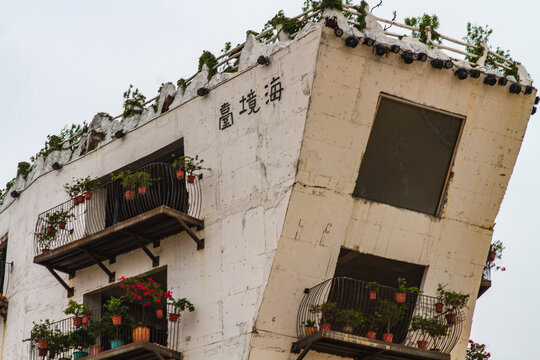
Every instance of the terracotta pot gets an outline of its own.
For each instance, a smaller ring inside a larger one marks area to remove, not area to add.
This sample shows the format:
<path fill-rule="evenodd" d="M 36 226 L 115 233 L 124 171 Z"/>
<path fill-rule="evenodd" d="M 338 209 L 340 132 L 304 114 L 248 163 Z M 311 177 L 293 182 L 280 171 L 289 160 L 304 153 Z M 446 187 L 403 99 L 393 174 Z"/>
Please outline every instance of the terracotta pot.
<path fill-rule="evenodd" d="M 393 334 L 391 333 L 383 333 L 382 336 L 383 341 L 387 342 L 392 343 L 393 339 Z"/>
<path fill-rule="evenodd" d="M 187 182 L 190 183 L 194 183 L 195 179 L 195 176 L 193 175 L 188 175 L 187 178 Z"/>
<path fill-rule="evenodd" d="M 78 205 L 79 204 L 84 203 L 84 196 L 82 195 L 81 195 L 77 196 Z"/>
<path fill-rule="evenodd" d="M 163 309 L 156 309 L 156 315 L 157 319 L 162 319 L 163 317 Z"/>
<path fill-rule="evenodd" d="M 74 197 L 73 199 L 73 203 L 75 206 L 79 204 L 78 199 L 78 197 Z"/>
<path fill-rule="evenodd" d="M 1 292 L 0 295 L 0 301 L 4 301 L 6 298 Z"/>
<path fill-rule="evenodd" d="M 372 300 L 376 300 L 377 296 L 377 292 L 375 291 L 370 291 L 369 294 L 369 299 Z"/>
<path fill-rule="evenodd" d="M 86 315 L 82 317 L 82 323 L 83 325 L 87 325 L 89 322 L 89 316 Z"/>
<path fill-rule="evenodd" d="M 438 301 L 435 305 L 435 309 L 437 313 L 442 313 L 443 311 L 444 306 L 443 303 L 439 302 Z"/>
<path fill-rule="evenodd" d="M 452 313 L 448 313 L 450 314 L 446 314 L 447 323 L 451 325 L 456 323 L 456 314 Z"/>
<path fill-rule="evenodd" d="M 46 248 L 45 248 L 43 249 L 42 250 L 42 254 L 46 254 L 50 252 L 50 249 Z"/>
<path fill-rule="evenodd" d="M 128 190 L 125 192 L 125 196 L 126 200 L 133 200 L 135 198 L 135 194 L 136 194 L 134 190 Z"/>
<path fill-rule="evenodd" d="M 397 303 L 404 303 L 406 300 L 406 293 L 399 292 L 395 294 L 395 299 Z"/>
<path fill-rule="evenodd" d="M 377 333 L 374 331 L 369 331 L 367 332 L 365 337 L 372 339 L 376 339 Z"/>
<path fill-rule="evenodd" d="M 97 345 L 93 345 L 92 350 L 92 355 L 98 354 L 102 352 L 103 350 L 103 346 Z"/>
<path fill-rule="evenodd" d="M 496 253 L 492 251 L 490 251 L 488 257 L 489 261 L 494 261 L 496 258 Z"/>
<path fill-rule="evenodd" d="M 183 170 L 177 170 L 176 173 L 177 179 L 181 180 L 184 179 L 185 174 Z"/>
<path fill-rule="evenodd" d="M 112 316 L 112 324 L 116 326 L 118 326 L 122 324 L 122 316 L 118 315 L 116 316 Z"/>
<path fill-rule="evenodd" d="M 138 194 L 141 195 L 145 195 L 147 191 L 147 190 L 146 186 L 142 186 L 138 187 Z"/>
<path fill-rule="evenodd" d="M 427 349 L 428 342 L 427 341 L 419 340 L 418 342 L 417 340 L 418 348 L 424 349 Z"/>
<path fill-rule="evenodd" d="M 331 324 L 327 323 L 322 323 L 324 324 L 320 324 L 320 330 L 331 330 Z"/>
<path fill-rule="evenodd" d="M 67 223 L 63 221 L 59 221 L 58 225 L 59 229 L 65 229 L 66 224 Z"/>
<path fill-rule="evenodd" d="M 39 356 L 46 356 L 47 354 L 47 349 L 38 349 Z"/>
<path fill-rule="evenodd" d="M 75 317 L 74 316 L 73 321 L 74 326 L 81 326 L 82 324 L 82 318 L 80 317 Z"/>
<path fill-rule="evenodd" d="M 89 200 L 93 199 L 92 198 L 92 192 L 87 191 L 87 192 L 84 193 L 84 199 Z"/>
<path fill-rule="evenodd" d="M 306 326 L 305 328 L 306 336 L 308 337 L 316 333 L 317 332 L 317 328 L 313 326 Z"/>
<path fill-rule="evenodd" d="M 180 315 L 176 313 L 170 313 L 169 316 L 169 320 L 172 322 L 177 322 L 178 319 Z"/>
<path fill-rule="evenodd" d="M 141 341 L 149 341 L 150 333 L 150 329 L 147 327 L 137 326 L 139 327 L 134 328 L 132 333 L 133 339 L 134 342 Z"/>
<path fill-rule="evenodd" d="M 55 232 L 55 228 L 52 226 L 47 226 L 47 234 L 54 234 Z"/>
<path fill-rule="evenodd" d="M 39 349 L 47 349 L 48 347 L 48 340 L 39 340 Z"/>

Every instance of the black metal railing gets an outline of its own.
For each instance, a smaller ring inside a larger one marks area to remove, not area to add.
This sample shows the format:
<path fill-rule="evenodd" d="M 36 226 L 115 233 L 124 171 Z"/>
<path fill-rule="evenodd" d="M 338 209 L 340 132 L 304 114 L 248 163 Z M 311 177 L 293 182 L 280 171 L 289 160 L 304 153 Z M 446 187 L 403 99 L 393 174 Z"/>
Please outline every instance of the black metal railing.
<path fill-rule="evenodd" d="M 136 170 L 149 173 L 154 180 L 150 185 L 132 190 L 129 194 L 123 187 L 120 180 L 115 180 L 103 185 L 91 193 L 91 199 L 84 199 L 81 203 L 75 204 L 74 198 L 40 214 L 35 227 L 34 246 L 35 255 L 41 254 L 43 250 L 51 250 L 67 244 L 84 237 L 163 205 L 185 213 L 199 219 L 202 201 L 200 177 L 196 175 L 192 178 L 179 179 L 170 164 L 164 163 L 153 163 Z M 47 215 L 62 213 L 68 214 L 68 218 L 63 222 L 49 223 Z"/>
<path fill-rule="evenodd" d="M 396 302 L 397 289 L 380 285 L 376 292 L 375 298 L 370 298 L 370 289 L 367 282 L 354 279 L 341 277 L 330 279 L 310 289 L 306 289 L 306 294 L 301 302 L 297 318 L 297 334 L 299 339 L 303 339 L 322 329 L 344 332 L 373 339 L 384 340 L 382 335 L 389 332 L 393 334 L 392 342 L 409 346 L 419 347 L 418 341 L 428 341 L 424 345 L 427 349 L 436 350 L 445 353 L 449 353 L 458 341 L 461 335 L 464 316 L 460 310 L 445 308 L 438 298 L 419 294 L 407 293 L 404 303 L 400 304 Z M 418 330 L 414 331 L 410 328 L 413 317 L 419 317 L 430 320 L 441 328 L 446 330 L 444 335 L 431 337 Z M 329 303 L 336 307 L 324 309 L 322 313 L 315 307 Z M 388 324 L 389 314 L 396 311 L 401 314 Z M 348 313 L 342 310 L 354 310 Z M 315 324 L 315 327 L 305 326 Z"/>
<path fill-rule="evenodd" d="M 484 268 L 483 270 L 482 279 L 485 280 L 491 281 L 491 267 L 489 261 Z"/>
<path fill-rule="evenodd" d="M 82 351 L 91 355 L 132 343 L 134 339 L 140 341 L 146 341 L 164 346 L 169 349 L 179 352 L 179 340 L 180 318 L 174 322 L 169 320 L 169 315 L 176 312 L 174 307 L 170 305 L 163 309 L 163 318 L 157 319 L 156 308 L 142 307 L 130 303 L 128 318 L 124 317 L 121 325 L 113 325 L 111 317 L 101 309 L 94 309 L 89 316 L 87 322 L 82 319 L 76 324 L 73 317 L 51 323 L 49 328 L 55 335 L 54 339 L 50 340 L 47 349 L 39 349 L 39 342 L 30 342 L 30 360 L 47 360 L 67 358 L 72 359 L 75 352 Z M 144 331 L 135 329 L 141 322 L 148 328 L 149 338 L 141 340 L 136 338 Z M 78 338 L 80 348 L 70 348 L 71 341 L 69 339 L 74 337 Z"/>

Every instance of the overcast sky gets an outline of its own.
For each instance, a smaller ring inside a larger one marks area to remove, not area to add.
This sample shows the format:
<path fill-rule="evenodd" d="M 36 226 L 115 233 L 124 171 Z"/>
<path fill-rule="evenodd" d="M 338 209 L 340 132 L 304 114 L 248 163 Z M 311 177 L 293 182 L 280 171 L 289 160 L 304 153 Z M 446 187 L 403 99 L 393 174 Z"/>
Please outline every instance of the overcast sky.
<path fill-rule="evenodd" d="M 48 134 L 58 133 L 65 124 L 88 122 L 98 112 L 121 113 L 123 93 L 131 83 L 150 99 L 155 95 L 161 83 L 192 75 L 196 71 L 198 58 L 204 49 L 218 54 L 225 42 L 242 43 L 247 29 L 260 31 L 266 21 L 282 8 L 289 17 L 299 14 L 303 0 L 174 1 L 98 0 L 86 1 L 0 0 L 0 189 L 14 176 L 18 161 L 26 161 L 42 147 Z M 540 128 L 538 116 L 533 115 L 497 221 L 494 238 L 503 240 L 507 248 L 504 254 L 505 273 L 493 274 L 493 287 L 478 300 L 471 338 L 488 345 L 493 360 L 511 360 L 531 357 L 531 349 L 537 339 L 539 316 L 537 302 L 540 293 L 531 279 L 535 272 L 536 254 L 540 254 L 540 232 L 535 225 L 540 207 L 540 192 L 536 185 L 540 183 Z M 440 16 L 440 33 L 459 39 L 465 34 L 466 23 L 489 24 L 493 28 L 492 45 L 510 50 L 514 59 L 524 63 L 534 79 L 540 76 L 540 65 L 536 31 L 540 6 L 540 1 L 475 0 L 459 1 L 384 0 L 383 6 L 373 11 L 376 16 L 391 18 L 393 9 L 397 11 L 397 20 L 402 22 L 404 17 L 420 15 L 424 12 Z"/>

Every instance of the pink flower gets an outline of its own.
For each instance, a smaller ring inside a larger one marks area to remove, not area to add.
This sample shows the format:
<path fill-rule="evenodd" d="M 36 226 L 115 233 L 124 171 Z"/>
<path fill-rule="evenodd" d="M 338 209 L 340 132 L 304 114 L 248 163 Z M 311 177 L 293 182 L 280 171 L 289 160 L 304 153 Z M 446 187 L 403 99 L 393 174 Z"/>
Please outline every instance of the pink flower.
<path fill-rule="evenodd" d="M 142 297 L 140 295 L 137 297 L 139 301 L 140 299 L 141 301 Z"/>

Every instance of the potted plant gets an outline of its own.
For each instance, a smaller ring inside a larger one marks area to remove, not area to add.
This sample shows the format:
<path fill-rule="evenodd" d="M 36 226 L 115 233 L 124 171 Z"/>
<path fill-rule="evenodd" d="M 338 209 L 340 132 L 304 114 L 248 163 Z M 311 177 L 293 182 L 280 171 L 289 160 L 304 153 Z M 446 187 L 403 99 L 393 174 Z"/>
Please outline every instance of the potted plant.
<path fill-rule="evenodd" d="M 331 330 L 331 325 L 336 319 L 338 312 L 337 304 L 334 302 L 327 302 L 320 305 L 315 305 L 311 306 L 310 311 L 315 314 L 321 314 L 321 318 L 319 324 L 321 330 Z"/>
<path fill-rule="evenodd" d="M 169 300 L 169 304 L 175 307 L 175 311 L 169 314 L 169 320 L 172 322 L 177 322 L 180 316 L 180 313 L 186 309 L 188 309 L 192 313 L 195 309 L 194 305 L 188 300 L 186 298 L 182 298 L 177 300 L 171 297 Z M 166 296 L 168 292 L 170 294 L 168 291 L 166 294 Z"/>
<path fill-rule="evenodd" d="M 88 324 L 89 319 L 88 315 L 92 312 L 90 308 L 87 304 L 80 304 L 73 300 L 69 300 L 68 305 L 64 312 L 67 315 L 73 315 L 73 324 L 77 327 L 83 324 Z"/>
<path fill-rule="evenodd" d="M 173 154 L 172 156 L 173 158 L 172 167 L 176 169 L 176 174 L 178 179 L 182 180 L 187 172 L 187 182 L 192 184 L 195 180 L 195 176 L 193 173 L 194 171 L 203 170 L 211 170 L 202 166 L 204 160 L 199 158 L 197 154 L 195 157 L 187 156 L 184 155 L 177 157 Z"/>
<path fill-rule="evenodd" d="M 79 204 L 84 202 L 84 196 L 83 196 L 80 182 L 74 179 L 72 184 L 68 183 L 64 184 L 64 188 L 70 198 L 73 199 L 73 203 L 75 206 Z"/>
<path fill-rule="evenodd" d="M 118 326 L 113 325 L 112 316 L 107 309 L 100 320 L 93 320 L 88 326 L 88 330 L 91 338 L 95 339 L 95 345 L 92 346 L 92 354 L 94 355 L 99 353 L 103 351 L 103 347 L 100 342 L 105 338 L 110 339 L 111 344 L 111 348 L 116 348 L 125 344 L 123 341 L 118 339 Z M 126 311 L 127 313 L 127 306 Z"/>
<path fill-rule="evenodd" d="M 91 178 L 89 175 L 88 177 L 78 180 L 77 183 L 81 192 L 82 192 L 85 200 L 90 200 L 92 197 L 92 192 L 101 186 L 101 181 L 97 178 Z"/>
<path fill-rule="evenodd" d="M 127 301 L 141 305 L 144 308 L 155 306 L 161 306 L 166 303 L 168 298 L 171 298 L 171 294 L 161 289 L 161 285 L 153 280 L 151 277 L 131 277 L 129 278 L 121 277 L 121 288 L 123 288 L 124 292 L 123 296 Z M 149 341 L 150 330 L 145 321 L 145 311 L 142 311 L 141 319 L 138 321 L 138 325 L 133 330 L 133 341 Z"/>
<path fill-rule="evenodd" d="M 382 321 L 381 315 L 377 312 L 373 312 L 375 313 L 372 313 L 368 316 L 367 321 L 369 324 L 368 331 L 367 331 L 365 336 L 368 338 L 372 339 L 376 339 L 377 336 L 377 332 L 379 325 Z"/>
<path fill-rule="evenodd" d="M 413 286 L 411 287 L 407 286 L 407 282 L 405 278 L 399 276 L 397 280 L 398 284 L 398 291 L 395 295 L 395 299 L 397 303 L 404 303 L 406 300 L 406 293 L 413 293 L 420 294 L 422 291 L 418 288 Z"/>
<path fill-rule="evenodd" d="M 86 350 L 93 342 L 90 335 L 89 331 L 84 327 L 78 327 L 68 333 L 68 335 L 70 348 L 74 349 L 73 358 L 76 359 L 80 359 L 88 356 L 88 352 Z"/>
<path fill-rule="evenodd" d="M 123 171 L 116 175 L 112 172 L 110 177 L 114 180 L 119 180 L 125 190 L 125 196 L 126 200 L 134 200 L 136 193 L 136 189 L 140 195 L 146 195 L 146 187 L 152 185 L 154 181 L 158 181 L 160 179 L 153 179 L 149 173 L 144 171 L 138 171 L 133 173 L 128 170 L 127 171 Z"/>
<path fill-rule="evenodd" d="M 51 328 L 51 324 L 49 319 L 44 320 L 38 323 L 33 322 L 33 327 L 30 333 L 30 338 L 24 339 L 23 342 L 30 341 L 35 344 L 38 344 L 38 348 L 42 350 L 44 349 L 48 349 L 50 342 L 53 336 L 53 332 Z"/>
<path fill-rule="evenodd" d="M 56 239 L 56 237 L 55 233 L 50 234 L 47 230 L 45 226 L 44 228 L 42 228 L 41 232 L 35 233 L 33 234 L 36 236 L 36 240 L 38 244 L 39 244 L 43 254 L 49 253 L 52 242 Z"/>
<path fill-rule="evenodd" d="M 114 326 L 118 326 L 122 324 L 122 318 L 128 314 L 129 308 L 128 306 L 124 304 L 124 298 L 110 297 L 106 302 L 104 306 L 106 311 L 111 315 L 111 321 Z"/>
<path fill-rule="evenodd" d="M 382 336 L 383 341 L 388 342 L 392 342 L 393 338 L 392 327 L 398 322 L 403 319 L 405 315 L 406 307 L 405 305 L 392 302 L 385 300 L 381 300 L 378 307 L 377 311 L 380 315 L 381 322 L 385 325 L 385 332 Z"/>
<path fill-rule="evenodd" d="M 438 321 L 437 319 L 419 316 L 414 316 L 411 321 L 410 329 L 413 331 L 420 331 L 420 339 L 422 339 L 417 341 L 418 348 L 427 349 L 428 342 L 426 339 L 426 335 L 430 336 L 436 341 L 438 337 L 443 336 L 447 334 L 448 326 Z"/>
<path fill-rule="evenodd" d="M 341 325 L 343 332 L 351 334 L 360 330 L 366 320 L 364 314 L 358 310 L 350 309 L 345 310 L 339 310 L 337 315 L 338 317 L 338 321 Z"/>
<path fill-rule="evenodd" d="M 427 332 L 430 337 L 433 338 L 435 343 L 439 342 L 438 341 L 438 338 L 442 336 L 446 336 L 448 331 L 448 325 L 445 324 L 439 321 L 433 320 L 430 324 L 427 329 Z M 433 348 L 430 350 L 438 350 L 434 348 Z"/>
<path fill-rule="evenodd" d="M 315 321 L 311 320 L 307 320 L 301 323 L 305 326 L 305 329 L 306 337 L 308 337 L 316 333 L 317 331 L 317 329 Z"/>
<path fill-rule="evenodd" d="M 65 229 L 66 223 L 69 219 L 74 217 L 74 215 L 68 211 L 62 210 L 58 210 L 56 211 L 51 213 L 47 213 L 46 216 L 46 221 L 48 225 L 49 226 L 53 227 L 58 226 L 59 229 Z M 56 232 L 56 230 L 53 230 L 52 233 Z"/>
<path fill-rule="evenodd" d="M 439 283 L 437 288 L 439 298 L 441 298 L 447 308 L 446 315 L 447 322 L 451 325 L 456 323 L 456 312 L 465 307 L 469 298 L 469 294 L 464 294 L 452 291 L 445 290 L 445 286 Z"/>
<path fill-rule="evenodd" d="M 66 352 L 69 348 L 69 338 L 67 334 L 63 334 L 60 329 L 54 329 L 51 337 L 49 342 L 49 346 L 47 350 L 47 354 L 49 359 L 54 359 L 61 354 Z"/>
<path fill-rule="evenodd" d="M 378 282 L 374 281 L 370 282 L 367 283 L 366 287 L 369 291 L 369 299 L 372 300 L 376 300 L 377 296 L 377 292 L 380 286 Z"/>

